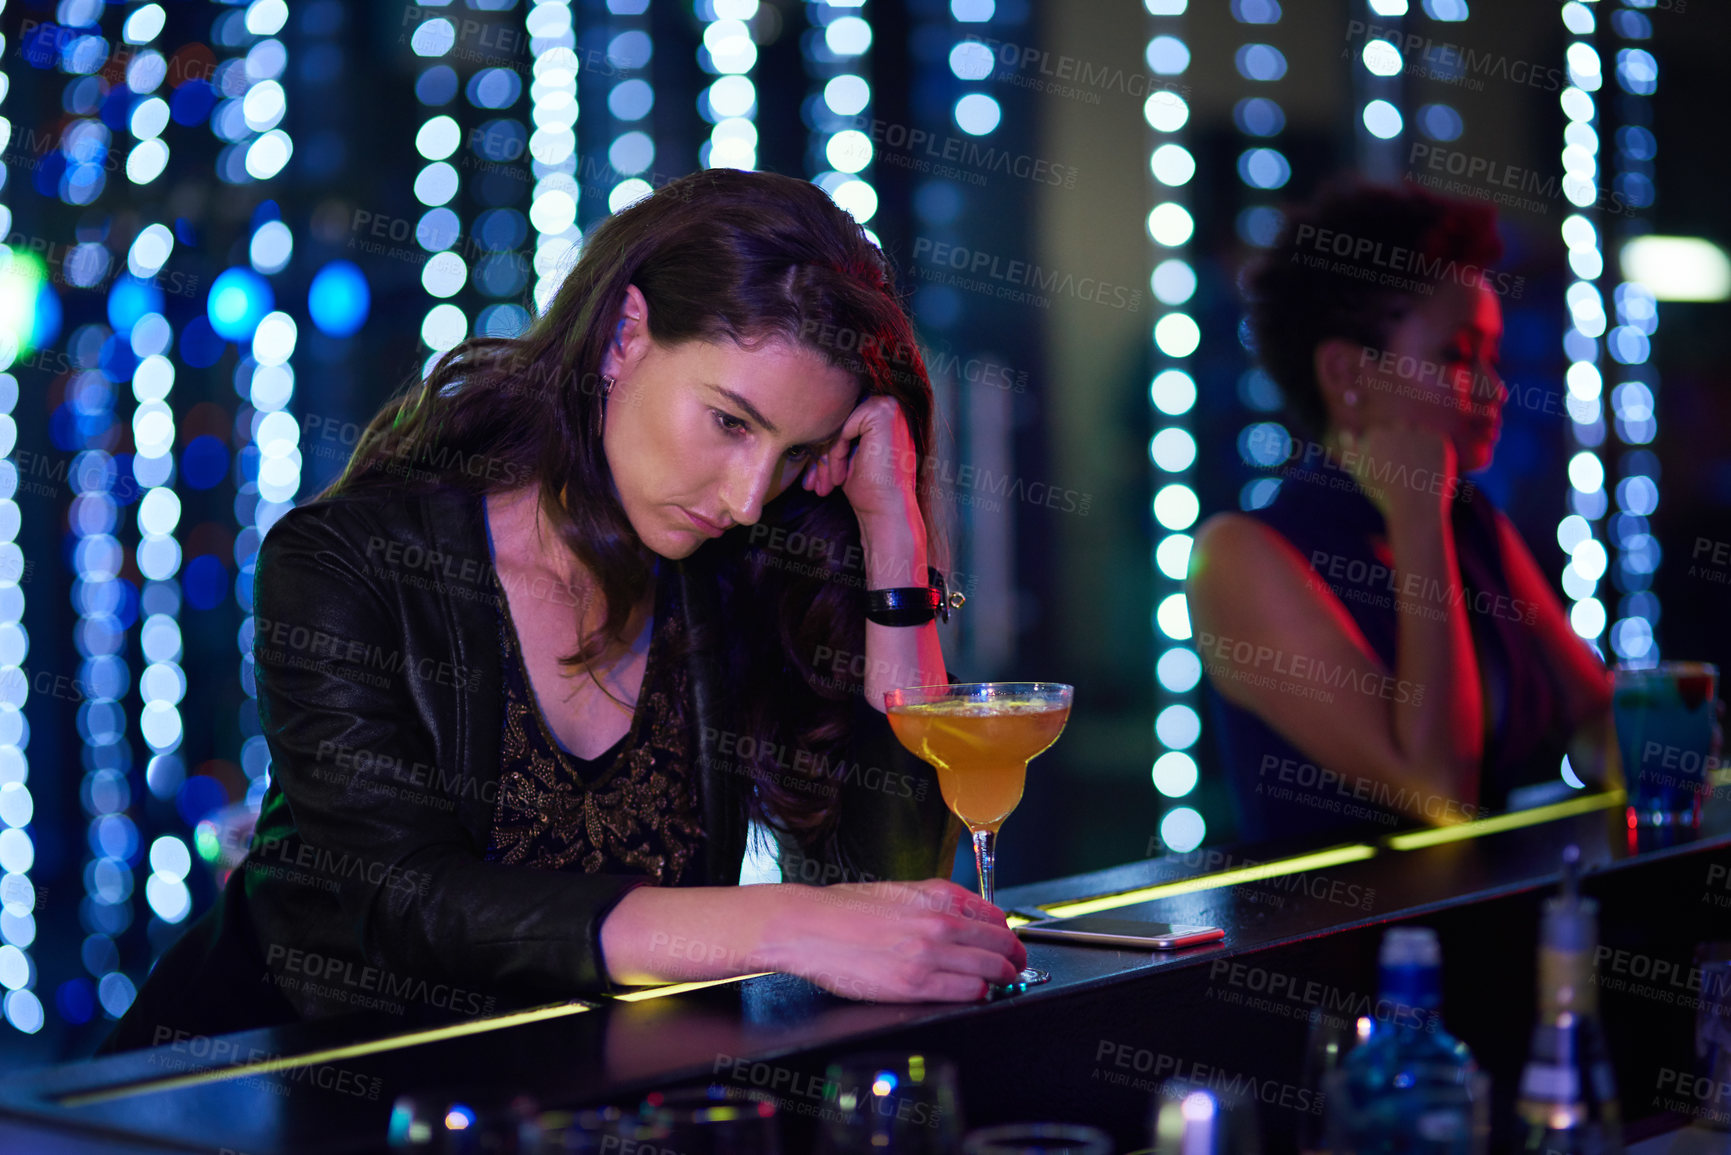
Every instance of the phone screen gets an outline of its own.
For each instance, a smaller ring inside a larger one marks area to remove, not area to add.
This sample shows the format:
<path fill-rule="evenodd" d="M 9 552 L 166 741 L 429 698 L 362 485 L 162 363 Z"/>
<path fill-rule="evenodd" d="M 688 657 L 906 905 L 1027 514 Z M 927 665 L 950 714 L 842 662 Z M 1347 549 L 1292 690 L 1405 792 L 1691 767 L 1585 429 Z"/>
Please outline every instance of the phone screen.
<path fill-rule="evenodd" d="M 1105 943 L 1112 939 L 1121 945 L 1144 945 L 1159 949 L 1169 949 L 1217 941 L 1224 938 L 1224 931 L 1216 927 L 1168 923 L 1090 915 L 1028 924 L 1016 929 L 1029 938 L 1048 938 L 1072 941 Z"/>
<path fill-rule="evenodd" d="M 1200 928 L 1173 925 L 1169 923 L 1086 915 L 1042 923 L 1042 929 L 1062 930 L 1117 935 L 1138 938 L 1167 937 L 1177 931 L 1186 931 Z"/>

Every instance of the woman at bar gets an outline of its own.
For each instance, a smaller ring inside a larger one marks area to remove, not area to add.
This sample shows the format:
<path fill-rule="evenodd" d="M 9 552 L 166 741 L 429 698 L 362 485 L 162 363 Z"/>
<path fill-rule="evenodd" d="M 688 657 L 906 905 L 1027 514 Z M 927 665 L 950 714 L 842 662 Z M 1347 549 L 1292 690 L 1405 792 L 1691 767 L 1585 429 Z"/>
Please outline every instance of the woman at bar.
<path fill-rule="evenodd" d="M 1491 267 L 1502 253 L 1492 208 L 1437 197 L 1418 187 L 1338 186 L 1289 216 L 1274 247 L 1247 277 L 1251 328 L 1259 360 L 1283 394 L 1293 432 L 1277 495 L 1261 509 L 1215 515 L 1197 532 L 1190 568 L 1188 601 L 1243 838 L 1253 841 L 1366 837 L 1402 824 L 1447 825 L 1504 808 L 1511 788 L 1557 779 L 1564 752 L 1589 780 L 1605 774 L 1610 686 L 1606 668 L 1578 636 L 1527 545 L 1485 492 L 1464 476 L 1490 465 L 1508 393 L 1497 371 L 1503 294 L 1517 282 Z"/>
<path fill-rule="evenodd" d="M 212 914 L 165 957 L 116 1035 L 115 1048 L 153 1043 L 165 1025 L 206 1032 L 369 1007 L 427 1003 L 460 1011 L 614 990 L 619 986 L 785 970 L 852 999 L 975 1000 L 1023 966 L 1026 954 L 999 910 L 947 881 L 957 833 L 929 768 L 900 748 L 882 711 L 887 688 L 948 680 L 936 627 L 927 485 L 933 393 L 886 261 L 856 222 L 809 182 L 713 168 L 680 179 L 597 225 L 546 311 L 517 339 L 473 338 L 443 356 L 423 384 L 388 402 L 364 430 L 340 478 L 269 528 L 257 561 L 253 642 L 260 714 L 273 775 L 248 853 Z M 737 886 L 751 821 L 774 836 L 785 883 Z"/>

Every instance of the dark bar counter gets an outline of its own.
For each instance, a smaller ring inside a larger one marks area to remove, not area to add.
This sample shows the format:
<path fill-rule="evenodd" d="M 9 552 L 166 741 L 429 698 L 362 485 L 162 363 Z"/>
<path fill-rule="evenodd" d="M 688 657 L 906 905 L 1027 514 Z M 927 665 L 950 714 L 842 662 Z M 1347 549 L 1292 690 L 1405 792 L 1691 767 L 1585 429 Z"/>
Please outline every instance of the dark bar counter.
<path fill-rule="evenodd" d="M 1629 1138 L 1669 1131 L 1716 1103 L 1693 1094 L 1697 944 L 1731 941 L 1731 814 L 1716 793 L 1700 833 L 1635 841 L 1617 795 L 1592 795 L 1440 832 L 1421 832 L 1282 858 L 1212 848 L 999 892 L 1004 907 L 1069 915 L 1104 908 L 1118 915 L 1225 927 L 1225 942 L 1166 954 L 1029 942 L 1030 964 L 1051 971 L 1051 983 L 987 1003 L 896 1005 L 849 1002 L 786 975 L 761 976 L 412 1025 L 392 1016 L 362 1015 L 209 1039 L 178 1040 L 157 1048 L 21 1073 L 0 1086 L 0 1151 L 65 1152 L 227 1151 L 257 1154 L 383 1152 L 392 1099 L 417 1088 L 503 1088 L 534 1094 L 544 1107 L 632 1103 L 647 1090 L 714 1080 L 778 1095 L 790 1153 L 806 1151 L 828 1060 L 854 1051 L 922 1049 L 957 1061 L 968 1126 L 1037 1118 L 1092 1123 L 1113 1133 L 1121 1153 L 1147 1148 L 1149 1107 L 1160 1081 L 1177 1076 L 1241 1094 L 1257 1105 L 1266 1152 L 1291 1151 L 1322 1105 L 1304 1070 L 1312 1013 L 1337 1023 L 1376 1013 L 1376 950 L 1388 924 L 1434 926 L 1443 945 L 1444 1021 L 1492 1076 L 1495 1117 L 1509 1118 L 1535 1010 L 1535 953 L 1540 903 L 1555 890 L 1564 846 L 1581 847 L 1585 892 L 1599 900 L 1601 944 L 1595 972 Z"/>

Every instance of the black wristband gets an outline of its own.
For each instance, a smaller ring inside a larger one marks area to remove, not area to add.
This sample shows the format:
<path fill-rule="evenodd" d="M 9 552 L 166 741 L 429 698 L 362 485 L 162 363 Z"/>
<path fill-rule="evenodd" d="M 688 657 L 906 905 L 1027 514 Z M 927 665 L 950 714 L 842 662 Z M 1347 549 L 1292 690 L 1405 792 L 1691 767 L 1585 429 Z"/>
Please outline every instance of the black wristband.
<path fill-rule="evenodd" d="M 928 575 L 932 584 L 924 587 L 899 587 L 867 591 L 865 616 L 869 622 L 890 627 L 916 626 L 926 624 L 939 617 L 947 623 L 950 608 L 960 606 L 965 599 L 959 594 L 947 594 L 942 574 L 933 567 L 928 567 Z"/>

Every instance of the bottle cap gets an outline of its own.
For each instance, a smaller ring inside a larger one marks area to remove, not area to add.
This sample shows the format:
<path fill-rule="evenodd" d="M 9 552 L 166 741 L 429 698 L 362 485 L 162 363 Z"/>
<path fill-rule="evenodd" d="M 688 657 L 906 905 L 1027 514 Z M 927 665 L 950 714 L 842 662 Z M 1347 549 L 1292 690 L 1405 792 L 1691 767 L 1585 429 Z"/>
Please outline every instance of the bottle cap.
<path fill-rule="evenodd" d="M 1386 967 L 1413 966 L 1440 967 L 1440 947 L 1434 929 L 1426 927 L 1397 927 L 1389 930 L 1382 941 L 1379 959 L 1380 965 Z"/>
<path fill-rule="evenodd" d="M 1554 951 L 1583 952 L 1593 950 L 1597 943 L 1596 920 L 1597 902 L 1579 895 L 1580 851 L 1578 846 L 1570 845 L 1564 849 L 1562 892 L 1544 903 L 1541 934 L 1542 947 Z"/>

